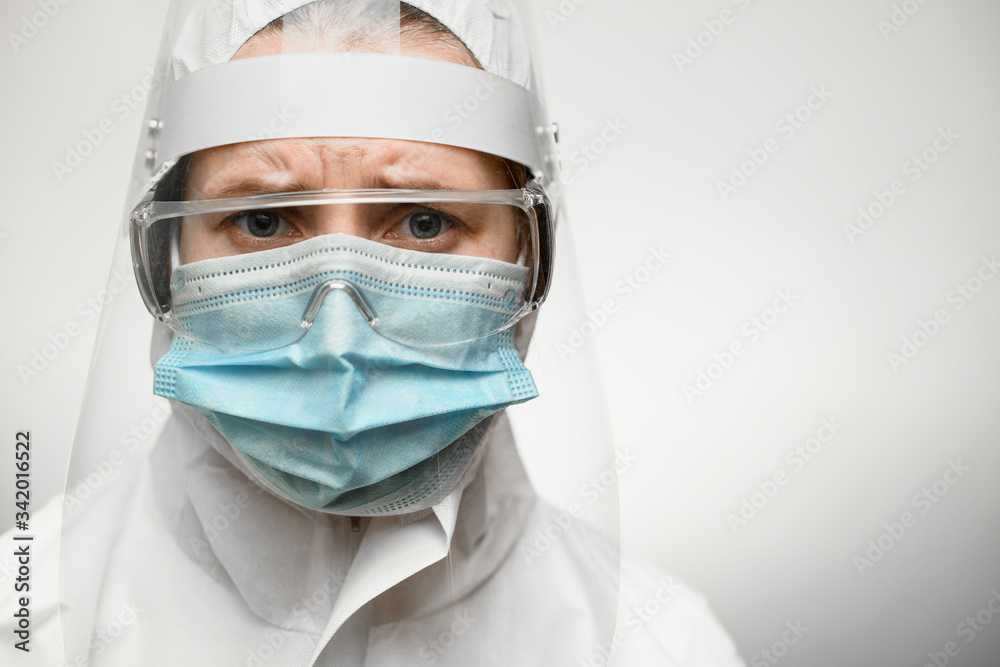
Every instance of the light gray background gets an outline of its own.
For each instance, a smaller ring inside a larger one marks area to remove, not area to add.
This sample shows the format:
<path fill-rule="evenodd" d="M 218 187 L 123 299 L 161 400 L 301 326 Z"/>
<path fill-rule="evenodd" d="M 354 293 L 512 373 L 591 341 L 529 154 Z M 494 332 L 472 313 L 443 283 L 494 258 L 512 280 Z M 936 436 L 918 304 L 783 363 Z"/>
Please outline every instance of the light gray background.
<path fill-rule="evenodd" d="M 560 124 L 570 217 L 590 308 L 612 299 L 616 311 L 584 342 L 599 352 L 617 445 L 639 461 L 620 480 L 624 548 L 668 569 L 704 592 L 750 665 L 768 664 L 758 653 L 781 639 L 787 621 L 810 628 L 779 662 L 790 665 L 922 665 L 953 640 L 961 650 L 948 664 L 964 667 L 1000 665 L 1000 617 L 966 642 L 956 627 L 1000 590 L 1000 414 L 999 408 L 1000 280 L 992 280 L 959 311 L 947 295 L 1000 249 L 997 197 L 1000 102 L 1000 5 L 986 0 L 907 2 L 916 11 L 899 30 L 883 36 L 878 22 L 891 20 L 894 2 L 583 0 L 534 2 L 550 108 Z M 5 211 L 0 220 L 0 263 L 4 289 L 1 437 L 12 443 L 16 429 L 33 429 L 35 505 L 60 490 L 98 323 L 85 319 L 86 303 L 103 289 L 142 113 L 141 106 L 122 118 L 114 100 L 131 94 L 154 59 L 167 3 L 118 0 L 72 0 L 16 53 L 7 36 L 39 9 L 36 1 L 8 0 L 1 7 Z M 814 435 L 825 417 L 844 424 L 839 432 L 735 534 L 726 518 L 765 481 L 792 469 L 784 455 Z M 105 117 L 115 128 L 83 163 L 60 182 L 51 165 Z M 886 214 L 852 244 L 843 228 L 897 178 L 907 186 Z M 772 136 L 781 148 L 725 202 L 716 184 Z M 950 318 L 911 362 L 894 371 L 887 357 L 941 308 Z M 854 560 L 907 510 L 917 523 L 862 575 Z M 681 391 L 736 340 L 747 350 L 692 404 Z M 22 381 L 16 369 L 71 322 L 81 329 L 37 377 Z M 915 183 L 901 169 L 948 126 L 961 138 Z M 780 289 L 797 297 L 790 310 L 753 343 L 740 328 L 770 305 Z M 958 459 L 970 470 L 924 515 L 912 500 Z M 727 8 L 735 19 L 681 72 L 673 57 Z M 806 101 L 815 86 L 833 94 L 790 139 L 774 125 Z M 672 257 L 629 298 L 614 286 L 662 246 Z M 12 455 L 0 454 L 0 499 L 11 498 Z M 573 334 L 549 330 L 547 357 Z M 596 141 L 610 121 L 617 124 L 609 142 Z M 593 145 L 595 160 L 579 151 Z"/>

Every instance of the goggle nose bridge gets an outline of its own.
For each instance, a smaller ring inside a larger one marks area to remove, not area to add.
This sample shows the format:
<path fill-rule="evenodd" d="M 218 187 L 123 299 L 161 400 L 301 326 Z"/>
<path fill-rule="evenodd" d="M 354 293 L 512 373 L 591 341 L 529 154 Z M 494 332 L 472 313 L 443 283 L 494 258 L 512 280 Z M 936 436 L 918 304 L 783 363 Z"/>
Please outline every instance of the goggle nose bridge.
<path fill-rule="evenodd" d="M 379 319 L 374 309 L 357 286 L 347 279 L 341 278 L 333 278 L 325 281 L 316 287 L 304 312 L 300 325 L 304 330 L 311 328 L 327 296 L 334 291 L 342 291 L 348 294 L 368 323 L 373 327 L 378 327 Z"/>

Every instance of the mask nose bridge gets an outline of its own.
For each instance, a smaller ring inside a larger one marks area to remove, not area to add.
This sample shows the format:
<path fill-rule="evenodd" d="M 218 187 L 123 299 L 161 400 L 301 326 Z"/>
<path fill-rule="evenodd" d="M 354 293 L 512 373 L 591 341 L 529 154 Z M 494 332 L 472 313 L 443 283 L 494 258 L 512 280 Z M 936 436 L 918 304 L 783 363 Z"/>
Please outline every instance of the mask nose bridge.
<path fill-rule="evenodd" d="M 378 327 L 379 319 L 375 310 L 365 297 L 363 293 L 351 280 L 341 277 L 326 280 L 316 287 L 304 312 L 300 324 L 303 329 L 308 330 L 314 323 L 326 298 L 333 292 L 340 291 L 348 295 L 366 321 L 373 327 Z"/>

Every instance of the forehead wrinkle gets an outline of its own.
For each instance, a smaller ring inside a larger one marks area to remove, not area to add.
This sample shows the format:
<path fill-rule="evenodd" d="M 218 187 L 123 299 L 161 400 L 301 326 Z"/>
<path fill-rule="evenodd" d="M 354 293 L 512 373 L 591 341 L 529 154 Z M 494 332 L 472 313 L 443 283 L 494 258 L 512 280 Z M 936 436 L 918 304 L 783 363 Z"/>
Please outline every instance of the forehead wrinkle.
<path fill-rule="evenodd" d="M 366 138 L 359 138 L 351 140 L 328 140 L 320 144 L 320 157 L 324 171 L 324 181 L 332 181 L 332 184 L 324 182 L 324 187 L 345 188 L 385 188 L 387 180 L 385 176 L 400 161 L 406 159 L 411 148 L 407 146 L 398 146 L 393 143 Z"/>
<path fill-rule="evenodd" d="M 283 191 L 300 191 L 320 189 L 321 185 L 314 177 L 316 171 L 311 163 L 315 161 L 315 156 L 310 142 L 296 142 L 289 143 L 285 141 L 263 141 L 251 143 L 251 155 L 264 169 L 257 171 L 252 175 Z"/>
<path fill-rule="evenodd" d="M 395 161 L 382 172 L 383 184 L 379 187 L 432 190 L 467 190 L 504 189 L 515 186 L 508 174 L 505 163 L 499 158 L 475 151 L 433 144 L 414 144 L 419 149 L 402 152 Z"/>
<path fill-rule="evenodd" d="M 203 197 L 212 199 L 221 197 L 246 196 L 270 192 L 295 191 L 315 189 L 306 176 L 310 170 L 295 169 L 296 160 L 283 155 L 279 142 L 255 142 L 223 148 L 224 153 L 215 153 L 215 159 L 221 159 L 221 164 L 212 171 L 201 191 Z M 210 154 L 208 160 L 214 159 Z"/>
<path fill-rule="evenodd" d="M 275 171 L 287 171 L 288 167 L 279 150 L 280 146 L 276 146 L 275 142 L 265 141 L 249 143 L 251 150 L 252 156 L 265 164 Z"/>
<path fill-rule="evenodd" d="M 450 165 L 449 159 L 455 159 L 453 155 L 441 155 L 415 142 L 406 142 L 393 148 L 392 157 L 379 174 L 379 183 L 377 187 L 392 188 L 433 190 L 446 189 L 462 189 L 449 182 L 454 178 L 454 168 L 440 169 L 445 165 Z"/>
<path fill-rule="evenodd" d="M 419 168 L 427 162 L 426 157 L 415 152 L 408 152 L 397 151 L 395 158 L 386 164 L 379 174 L 381 183 L 379 187 L 406 187 L 403 184 L 427 177 L 426 170 Z"/>

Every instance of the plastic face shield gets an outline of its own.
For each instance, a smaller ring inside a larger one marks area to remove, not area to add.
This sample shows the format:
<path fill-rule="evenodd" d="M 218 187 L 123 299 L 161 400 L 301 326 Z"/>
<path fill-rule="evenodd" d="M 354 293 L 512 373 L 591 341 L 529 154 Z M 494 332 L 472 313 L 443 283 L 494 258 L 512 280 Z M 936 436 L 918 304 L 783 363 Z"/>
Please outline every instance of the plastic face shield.
<path fill-rule="evenodd" d="M 378 295 L 363 282 L 351 279 L 350 262 L 332 252 L 297 296 L 301 312 L 285 315 L 281 332 L 264 342 L 246 334 L 208 338 L 185 323 L 185 305 L 204 302 L 184 288 L 197 262 L 277 250 L 324 235 L 345 233 L 397 248 L 438 255 L 426 260 L 452 270 L 477 259 L 496 262 L 495 279 L 464 286 L 497 312 L 482 329 L 462 336 L 482 337 L 510 327 L 542 303 L 551 280 L 552 234 L 556 210 L 546 191 L 555 180 L 554 136 L 537 97 L 521 84 L 475 67 L 478 58 L 456 37 L 430 39 L 408 8 L 401 14 L 399 2 L 380 0 L 313 3 L 283 0 L 289 13 L 270 22 L 261 2 L 197 3 L 190 11 L 175 46 L 167 83 L 150 104 L 159 111 L 150 122 L 144 166 L 151 183 L 129 217 L 133 265 L 146 308 L 178 334 L 222 347 L 253 350 L 292 344 L 308 331 L 331 289 L 345 291 L 374 330 L 387 338 L 408 345 L 438 345 L 462 342 L 435 323 L 448 315 L 448 286 L 405 283 L 412 275 L 398 275 L 416 297 L 428 299 L 427 320 L 422 327 L 396 321 L 376 306 Z M 247 330 L 272 318 L 264 301 L 250 321 L 240 315 Z M 530 84 L 531 74 L 506 71 Z M 240 44 L 239 31 L 252 35 Z"/>
<path fill-rule="evenodd" d="M 110 648 L 127 665 L 155 659 L 164 664 L 242 664 L 261 643 L 260 627 L 297 628 L 296 610 L 328 581 L 334 559 L 353 582 L 364 574 L 350 569 L 355 549 L 368 549 L 379 535 L 393 537 L 437 521 L 436 516 L 373 517 L 363 537 L 354 533 L 348 518 L 314 513 L 274 497 L 240 473 L 234 454 L 209 423 L 181 404 L 153 398 L 151 363 L 166 354 L 173 335 L 211 337 L 187 325 L 183 310 L 194 306 L 203 267 L 266 266 L 321 250 L 327 252 L 283 319 L 267 309 L 231 329 L 222 344 L 256 349 L 265 315 L 283 343 L 303 334 L 317 303 L 321 313 L 312 333 L 341 305 L 351 317 L 364 316 L 375 331 L 415 346 L 446 344 L 449 300 L 431 299 L 406 337 L 382 296 L 358 280 L 346 248 L 370 247 L 380 259 L 420 257 L 427 268 L 483 271 L 490 275 L 476 285 L 477 297 L 492 299 L 491 320 L 477 335 L 522 322 L 526 333 L 533 318 L 521 319 L 553 291 L 527 359 L 541 396 L 504 413 L 516 437 L 492 437 L 481 448 L 484 458 L 455 511 L 463 523 L 449 542 L 441 537 L 447 556 L 412 578 L 414 588 L 380 599 L 372 627 L 441 606 L 447 624 L 475 598 L 483 605 L 469 609 L 483 624 L 448 653 L 450 664 L 473 664 L 485 654 L 518 653 L 507 664 L 559 664 L 585 661 L 613 635 L 617 593 L 618 490 L 602 481 L 616 470 L 593 346 L 562 360 L 554 347 L 587 312 L 570 245 L 553 281 L 553 234 L 559 214 L 554 132 L 544 112 L 518 14 L 507 0 L 416 0 L 409 4 L 437 18 L 461 43 L 442 32 L 425 40 L 399 2 L 344 0 L 307 5 L 303 0 L 172 0 L 133 174 L 111 275 L 137 277 L 104 310 L 67 478 L 60 562 L 61 621 L 69 663 L 83 663 L 97 648 L 93 638 L 114 619 L 121 603 L 137 599 L 143 609 L 142 627 Z M 320 635 L 351 599 L 340 581 L 311 614 L 299 639 Z M 211 184 L 240 151 L 250 151 L 268 169 Z M 324 664 L 290 640 L 270 662 L 286 665 Z M 382 149 L 414 161 L 405 178 L 395 162 L 351 163 Z M 532 484 L 549 503 L 528 531 L 526 508 L 539 506 L 519 461 L 526 458 Z M 404 661 L 441 631 L 430 623 Z M 424 286 L 432 279 L 413 271 L 392 281 Z M 558 641 L 549 630 L 568 626 L 587 629 Z M 94 486 L 95 472 L 113 469 L 112 477 Z M 476 178 L 468 156 L 489 167 Z M 458 345 L 431 351 L 442 356 L 462 351 Z M 187 244 L 200 233 L 219 242 Z M 459 585 L 486 581 L 473 595 Z M 206 158 L 233 155 L 214 167 Z M 363 664 L 347 657 L 329 664 Z"/>

